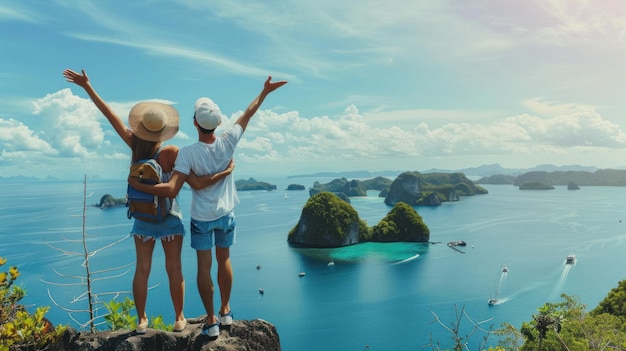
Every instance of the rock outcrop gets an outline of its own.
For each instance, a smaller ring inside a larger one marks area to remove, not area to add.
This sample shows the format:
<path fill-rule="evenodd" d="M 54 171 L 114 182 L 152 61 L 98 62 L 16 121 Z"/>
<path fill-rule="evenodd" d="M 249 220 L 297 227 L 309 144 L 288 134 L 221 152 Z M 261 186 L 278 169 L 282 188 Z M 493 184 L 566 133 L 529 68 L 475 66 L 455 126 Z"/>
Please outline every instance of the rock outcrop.
<path fill-rule="evenodd" d="M 195 351 L 281 351 L 280 341 L 275 327 L 266 321 L 259 319 L 249 321 L 237 320 L 227 329 L 221 330 L 219 337 L 214 340 L 200 334 L 203 318 L 188 319 L 187 327 L 181 332 L 169 332 L 150 329 L 143 335 L 139 335 L 132 331 L 125 330 L 90 332 L 79 332 L 69 329 L 57 344 L 51 346 L 48 350 L 55 351 L 186 351 L 190 350 Z"/>
<path fill-rule="evenodd" d="M 303 209 L 298 224 L 288 233 L 288 244 L 296 246 L 325 248 L 340 247 L 358 243 L 362 234 L 368 232 L 368 228 L 364 221 L 359 218 L 358 214 L 351 205 L 342 200 L 336 195 L 330 192 L 321 192 L 310 197 Z"/>
<path fill-rule="evenodd" d="M 404 202 L 412 206 L 437 206 L 444 202 L 459 201 L 461 196 L 470 196 L 478 194 L 487 194 L 487 190 L 475 184 L 462 173 L 437 173 L 421 174 L 418 172 L 404 172 L 397 177 L 391 184 L 388 192 L 385 197 L 385 204 L 392 206 L 400 202 Z"/>
<path fill-rule="evenodd" d="M 109 194 L 105 194 L 105 195 L 101 197 L 100 201 L 98 204 L 94 204 L 94 206 L 103 209 L 114 207 L 126 206 L 127 202 L 126 198 L 115 198 L 111 195 Z"/>

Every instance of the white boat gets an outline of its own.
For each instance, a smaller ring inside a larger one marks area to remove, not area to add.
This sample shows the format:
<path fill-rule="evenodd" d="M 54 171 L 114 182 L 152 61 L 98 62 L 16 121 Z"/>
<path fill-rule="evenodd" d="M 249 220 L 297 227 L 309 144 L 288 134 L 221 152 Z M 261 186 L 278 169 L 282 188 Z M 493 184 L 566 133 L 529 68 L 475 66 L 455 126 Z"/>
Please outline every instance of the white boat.
<path fill-rule="evenodd" d="M 505 273 L 507 273 L 509 270 L 508 266 L 503 266 L 502 268 L 502 272 Z"/>
<path fill-rule="evenodd" d="M 576 256 L 573 254 L 569 254 L 566 258 L 566 264 L 570 264 L 571 265 L 575 264 L 576 260 Z"/>
<path fill-rule="evenodd" d="M 497 295 L 495 296 L 493 296 L 488 299 L 488 305 L 492 306 L 498 303 L 498 300 Z"/>

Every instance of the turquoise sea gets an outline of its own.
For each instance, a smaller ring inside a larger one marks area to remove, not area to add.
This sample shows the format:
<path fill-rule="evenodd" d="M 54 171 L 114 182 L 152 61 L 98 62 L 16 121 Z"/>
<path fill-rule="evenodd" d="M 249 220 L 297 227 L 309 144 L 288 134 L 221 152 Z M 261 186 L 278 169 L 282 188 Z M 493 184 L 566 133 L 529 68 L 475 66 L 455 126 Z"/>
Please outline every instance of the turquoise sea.
<path fill-rule="evenodd" d="M 241 203 L 237 210 L 237 242 L 231 252 L 235 274 L 231 305 L 236 319 L 264 319 L 276 326 L 284 351 L 335 350 L 420 350 L 433 341 L 448 349 L 452 344 L 451 334 L 435 318 L 449 328 L 462 309 L 461 328 L 465 335 L 473 329 L 472 321 L 487 329 L 508 322 L 519 328 L 544 302 L 559 302 L 561 293 L 572 294 L 593 309 L 626 274 L 626 190 L 622 187 L 584 187 L 574 192 L 561 187 L 548 191 L 521 191 L 510 185 L 485 186 L 490 194 L 469 197 L 437 207 L 415 207 L 431 230 L 431 240 L 440 244 L 395 243 L 391 244 L 364 244 L 329 250 L 291 248 L 286 244 L 287 233 L 297 222 L 302 208 L 308 197 L 308 191 L 284 191 L 292 182 L 310 188 L 314 181 L 327 182 L 332 178 L 263 179 L 278 186 L 276 191 L 240 192 Z M 22 301 L 29 306 L 51 305 L 47 316 L 56 324 L 70 324 L 76 328 L 89 317 L 83 312 L 69 313 L 53 303 L 76 311 L 87 307 L 81 297 L 85 290 L 73 276 L 84 276 L 83 258 L 60 252 L 82 252 L 83 179 L 72 181 L 0 181 L 0 233 L 2 240 L 0 255 L 21 270 L 19 281 L 29 295 Z M 127 236 L 131 226 L 124 208 L 104 210 L 86 207 L 87 248 L 91 251 L 90 269 L 96 278 L 106 278 L 94 282 L 95 292 L 129 291 L 133 272 L 134 246 Z M 162 315 L 168 323 L 173 323 L 162 251 L 158 245 L 155 251 L 148 305 L 148 315 Z M 204 315 L 195 284 L 195 255 L 186 237 L 183 252 L 183 264 L 187 287 L 185 313 L 189 318 Z M 351 198 L 352 205 L 369 225 L 375 225 L 390 209 L 371 191 L 368 197 Z M 87 179 L 88 204 L 97 203 L 103 194 L 123 197 L 126 182 Z M 486 333 L 478 329 L 468 341 L 469 350 L 477 350 Z M 184 190 L 179 194 L 183 210 L 188 214 L 191 192 Z M 462 254 L 447 247 L 446 242 L 465 240 Z M 487 305 L 488 298 L 499 291 L 500 303 L 494 306 Z M 576 265 L 565 265 L 565 257 L 570 254 L 576 254 Z M 497 343 L 496 336 L 489 336 L 489 345 Z M 102 295 L 101 299 L 107 301 L 114 295 Z M 113 272 L 107 269 L 126 266 Z"/>

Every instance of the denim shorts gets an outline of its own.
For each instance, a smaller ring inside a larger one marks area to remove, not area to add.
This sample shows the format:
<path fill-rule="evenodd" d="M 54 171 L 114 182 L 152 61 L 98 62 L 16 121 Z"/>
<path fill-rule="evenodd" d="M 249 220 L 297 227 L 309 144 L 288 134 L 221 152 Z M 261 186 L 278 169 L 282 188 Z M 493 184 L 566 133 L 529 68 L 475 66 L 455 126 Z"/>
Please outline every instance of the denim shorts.
<path fill-rule="evenodd" d="M 214 244 L 218 247 L 225 248 L 232 246 L 235 242 L 235 217 L 234 212 L 232 212 L 216 220 L 210 221 L 199 221 L 192 218 L 190 226 L 191 238 L 191 247 L 197 250 L 210 250 Z"/>
<path fill-rule="evenodd" d="M 140 237 L 145 241 L 152 239 L 154 240 L 158 239 L 169 240 L 175 235 L 185 236 L 185 230 L 181 219 L 175 215 L 168 214 L 161 222 L 155 222 L 147 221 L 139 219 L 135 219 L 131 233 L 131 236 L 136 236 Z"/>

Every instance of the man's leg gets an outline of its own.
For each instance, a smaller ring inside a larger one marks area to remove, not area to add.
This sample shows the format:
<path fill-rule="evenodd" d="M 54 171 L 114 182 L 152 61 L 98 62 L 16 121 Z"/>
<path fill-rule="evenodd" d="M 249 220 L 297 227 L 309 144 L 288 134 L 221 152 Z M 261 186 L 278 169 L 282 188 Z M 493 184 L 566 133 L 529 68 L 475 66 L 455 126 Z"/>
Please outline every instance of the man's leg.
<path fill-rule="evenodd" d="M 197 282 L 199 293 L 207 314 L 207 319 L 206 323 L 210 325 L 217 322 L 214 311 L 213 297 L 214 293 L 214 288 L 211 276 L 212 256 L 212 251 L 210 250 L 197 250 Z"/>
<path fill-rule="evenodd" d="M 216 247 L 216 257 L 218 265 L 218 283 L 220 291 L 221 302 L 221 306 L 219 311 L 221 315 L 227 315 L 230 311 L 230 307 L 229 303 L 231 294 L 233 279 L 233 272 L 229 252 L 229 248 Z"/>

